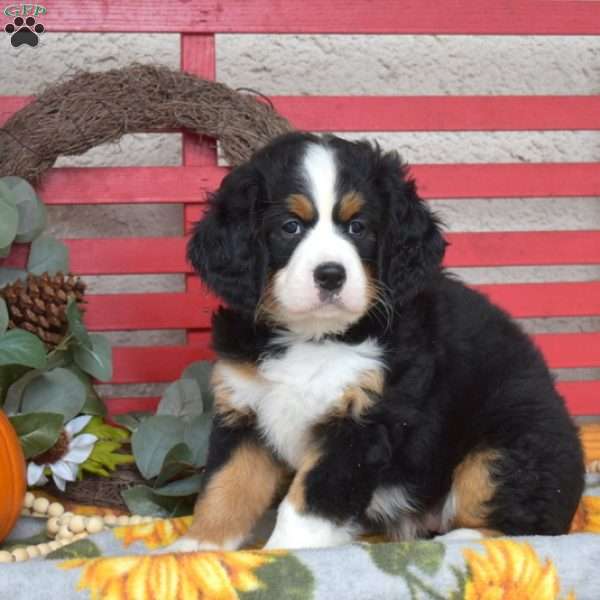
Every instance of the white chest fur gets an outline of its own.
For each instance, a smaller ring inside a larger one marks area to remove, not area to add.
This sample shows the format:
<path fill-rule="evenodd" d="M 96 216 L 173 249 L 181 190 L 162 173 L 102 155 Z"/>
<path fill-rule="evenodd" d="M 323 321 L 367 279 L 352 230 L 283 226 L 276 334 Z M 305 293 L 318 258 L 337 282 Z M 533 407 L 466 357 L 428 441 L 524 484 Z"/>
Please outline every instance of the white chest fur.
<path fill-rule="evenodd" d="M 271 358 L 261 363 L 257 377 L 249 379 L 224 363 L 219 364 L 219 374 L 231 392 L 230 402 L 232 407 L 242 410 L 250 409 L 256 414 L 258 427 L 269 442 L 293 468 L 298 468 L 305 451 L 311 427 L 333 408 L 346 388 L 356 383 L 366 371 L 382 369 L 381 350 L 376 341 L 369 339 L 356 346 L 329 340 L 318 342 L 297 342 L 290 346 L 283 355 Z"/>

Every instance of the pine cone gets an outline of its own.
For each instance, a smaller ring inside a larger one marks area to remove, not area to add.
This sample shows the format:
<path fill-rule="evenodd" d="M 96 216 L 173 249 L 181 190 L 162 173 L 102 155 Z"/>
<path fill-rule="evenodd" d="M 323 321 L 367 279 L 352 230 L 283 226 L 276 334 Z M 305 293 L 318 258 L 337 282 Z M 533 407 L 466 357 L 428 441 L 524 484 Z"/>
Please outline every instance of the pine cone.
<path fill-rule="evenodd" d="M 65 276 L 61 273 L 52 276 L 45 273 L 39 276 L 28 274 L 26 281 L 19 280 L 0 289 L 0 296 L 5 299 L 10 317 L 9 328 L 22 328 L 36 335 L 50 347 L 54 347 L 61 341 L 68 331 L 68 323 L 66 313 L 67 304 L 71 297 L 75 298 L 79 308 L 83 310 L 84 295 L 86 285 L 81 279 L 71 274 Z"/>

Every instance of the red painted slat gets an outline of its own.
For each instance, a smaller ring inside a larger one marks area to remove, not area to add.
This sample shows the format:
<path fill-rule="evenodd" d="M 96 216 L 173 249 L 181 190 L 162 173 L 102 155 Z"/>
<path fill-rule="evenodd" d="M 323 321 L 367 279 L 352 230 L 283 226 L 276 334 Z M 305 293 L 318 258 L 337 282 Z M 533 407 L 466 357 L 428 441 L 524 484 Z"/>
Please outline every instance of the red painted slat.
<path fill-rule="evenodd" d="M 299 129 L 321 132 L 440 131 L 467 131 L 560 130 L 600 130 L 600 96 L 421 96 L 413 97 L 391 96 L 359 96 L 301 97 L 283 96 L 271 98 L 276 109 L 290 120 L 293 125 Z"/>
<path fill-rule="evenodd" d="M 107 407 L 108 414 L 112 416 L 132 412 L 142 411 L 147 412 L 154 412 L 159 402 L 160 398 L 156 397 L 122 397 L 118 398 L 103 398 Z"/>
<path fill-rule="evenodd" d="M 452 233 L 447 235 L 450 245 L 447 252 L 445 263 L 448 267 L 513 266 L 522 265 L 573 265 L 600 264 L 600 231 L 549 231 L 545 232 L 504 232 Z M 192 273 L 192 267 L 185 261 L 186 239 L 178 237 L 144 238 L 100 238 L 63 240 L 70 250 L 72 271 L 82 275 L 119 274 L 149 274 Z M 22 268 L 26 263 L 29 245 L 16 244 L 9 258 L 0 261 L 0 265 Z"/>
<path fill-rule="evenodd" d="M 600 381 L 562 381 L 557 384 L 558 389 L 565 399 L 568 409 L 574 416 L 591 415 L 596 415 L 600 414 Z M 159 399 L 154 397 L 136 398 L 114 398 L 106 399 L 109 414 L 114 415 L 132 411 L 151 411 L 155 410 Z"/>
<path fill-rule="evenodd" d="M 179 293 L 92 295 L 88 296 L 88 309 L 86 320 L 91 330 L 174 329 L 180 328 L 199 329 L 209 327 L 210 311 L 219 303 L 203 290 L 185 294 Z M 474 286 L 487 295 L 495 302 L 517 317 L 591 316 L 600 314 L 600 282 L 572 283 L 543 283 L 484 285 Z"/>
<path fill-rule="evenodd" d="M 40 194 L 46 203 L 66 205 L 77 204 L 127 204 L 150 203 L 196 203 L 204 200 L 206 190 L 216 189 L 227 169 L 215 167 L 206 168 L 202 167 L 99 167 L 95 168 L 54 168 L 45 176 L 39 189 Z"/>
<path fill-rule="evenodd" d="M 555 334 L 538 334 L 532 338 L 543 353 L 548 363 L 551 368 L 591 368 L 600 367 L 600 333 L 559 333 Z"/>
<path fill-rule="evenodd" d="M 214 355 L 210 348 L 210 332 L 199 332 L 193 346 L 122 347 L 114 347 L 113 352 L 114 372 L 112 383 L 121 384 L 167 382 L 177 379 L 187 365 L 196 360 L 212 360 Z M 560 334 L 541 334 L 533 337 L 537 345 L 542 351 L 551 368 L 587 368 L 600 367 L 600 333 L 562 333 Z"/>
<path fill-rule="evenodd" d="M 555 197 L 596 196 L 600 194 L 600 163 L 545 163 L 531 164 L 519 163 L 517 164 L 462 164 L 416 165 L 410 169 L 417 181 L 420 193 L 425 198 L 437 199 L 450 198 L 472 198 L 495 197 L 505 198 L 516 197 Z"/>
<path fill-rule="evenodd" d="M 124 384 L 129 383 L 169 382 L 178 379 L 187 365 L 198 360 L 209 360 L 213 358 L 213 353 L 209 350 L 210 334 L 204 331 L 204 342 L 201 346 L 197 341 L 193 346 L 145 347 L 114 347 L 113 352 L 114 369 L 112 383 Z"/>
<path fill-rule="evenodd" d="M 414 165 L 411 170 L 418 183 L 420 192 L 425 199 L 452 199 L 497 197 L 501 198 L 522 197 L 571 197 L 600 195 L 600 163 L 551 163 L 519 164 L 454 164 Z M 65 168 L 53 169 L 44 180 L 40 193 L 47 204 L 124 204 L 147 203 L 194 203 L 204 201 L 204 192 L 216 189 L 227 169 L 219 167 L 124 167 L 102 168 Z"/>
<path fill-rule="evenodd" d="M 276 2 L 269 0 L 202 0 L 194 2 L 176 0 L 166 3 L 161 0 L 148 0 L 142 4 L 129 0 L 118 2 L 100 2 L 96 0 L 47 0 L 47 14 L 40 17 L 48 31 L 174 32 L 337 33 L 389 33 L 488 34 L 600 34 L 600 7 L 597 1 L 531 0 L 524 2 L 488 0 L 406 0 L 402 2 L 395 0 L 331 0 L 325 3 L 318 0 L 280 0 Z"/>
<path fill-rule="evenodd" d="M 274 96 L 270 97 L 276 109 L 289 119 L 298 129 L 326 132 L 437 131 L 489 131 L 542 130 L 600 130 L 600 96 Z M 190 34 L 182 36 L 182 70 L 198 75 L 214 79 L 214 44 L 214 36 Z M 27 104 L 32 97 L 8 97 L 0 97 L 0 126 L 14 112 Z M 196 147 L 197 136 L 190 136 L 191 147 Z M 186 165 L 199 164 L 187 159 Z"/>
<path fill-rule="evenodd" d="M 600 231 L 545 231 L 543 232 L 509 232 L 453 233 L 446 235 L 450 245 L 447 250 L 445 264 L 451 267 L 513 266 L 524 265 L 567 265 L 600 264 Z"/>
<path fill-rule="evenodd" d="M 485 294 L 494 302 L 518 318 L 540 317 L 587 316 L 600 315 L 600 281 L 578 283 L 538 283 L 516 284 L 496 284 L 473 286 Z"/>
<path fill-rule="evenodd" d="M 566 381 L 557 383 L 557 388 L 564 398 L 571 414 L 576 416 L 591 415 L 600 415 L 600 381 Z"/>

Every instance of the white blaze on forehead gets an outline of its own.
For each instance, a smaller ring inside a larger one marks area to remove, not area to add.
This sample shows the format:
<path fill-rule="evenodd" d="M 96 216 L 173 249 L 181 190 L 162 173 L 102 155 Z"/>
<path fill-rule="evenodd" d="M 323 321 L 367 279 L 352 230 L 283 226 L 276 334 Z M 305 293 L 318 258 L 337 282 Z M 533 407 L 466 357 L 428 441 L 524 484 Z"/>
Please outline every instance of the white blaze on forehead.
<path fill-rule="evenodd" d="M 336 186 L 338 174 L 338 167 L 334 149 L 312 142 L 305 149 L 302 161 L 301 175 L 304 179 L 307 191 L 317 210 L 317 219 L 313 226 L 309 227 L 285 267 L 279 270 L 274 279 L 274 294 L 280 306 L 280 315 L 289 329 L 310 338 L 318 338 L 329 332 L 342 332 L 353 322 L 359 319 L 368 308 L 367 280 L 360 257 L 354 244 L 344 236 L 334 221 L 334 212 L 337 200 Z M 319 289 L 314 280 L 314 271 L 321 263 L 338 262 L 345 270 L 346 282 L 335 296 L 335 304 L 323 300 Z"/>
<path fill-rule="evenodd" d="M 337 172 L 334 151 L 330 148 L 315 144 L 310 144 L 307 149 L 304 158 L 304 168 L 305 174 L 310 191 L 318 211 L 319 224 L 332 223 L 333 211 L 336 201 L 336 186 Z"/>

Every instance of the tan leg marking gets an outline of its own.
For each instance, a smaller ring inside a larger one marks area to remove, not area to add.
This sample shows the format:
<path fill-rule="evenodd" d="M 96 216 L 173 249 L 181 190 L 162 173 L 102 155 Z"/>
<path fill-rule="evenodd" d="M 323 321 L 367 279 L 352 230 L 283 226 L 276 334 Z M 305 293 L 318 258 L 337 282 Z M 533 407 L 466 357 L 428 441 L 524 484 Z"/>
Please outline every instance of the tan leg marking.
<path fill-rule="evenodd" d="M 233 369 L 240 378 L 251 380 L 258 377 L 257 369 L 255 364 L 248 362 L 219 361 L 216 364 L 212 374 L 211 383 L 214 391 L 215 399 L 215 410 L 220 416 L 223 423 L 228 426 L 233 426 L 246 424 L 254 419 L 254 414 L 249 410 L 242 410 L 232 405 L 231 398 L 233 394 L 233 390 L 227 382 L 222 372 L 221 365 L 226 365 L 229 369 Z"/>
<path fill-rule="evenodd" d="M 339 219 L 343 222 L 350 221 L 361 210 L 365 203 L 364 199 L 360 193 L 355 191 L 352 191 L 345 194 L 340 201 L 338 211 Z"/>
<path fill-rule="evenodd" d="M 298 512 L 304 512 L 306 508 L 306 502 L 305 481 L 307 474 L 318 464 L 323 454 L 315 447 L 308 450 L 303 460 L 299 470 L 296 472 L 286 497 Z"/>
<path fill-rule="evenodd" d="M 221 546 L 233 539 L 242 539 L 248 536 L 258 520 L 269 507 L 285 474 L 285 469 L 275 461 L 267 450 L 251 443 L 246 443 L 237 448 L 229 461 L 219 471 L 214 474 L 196 502 L 193 523 L 187 535 L 204 543 L 209 543 Z"/>
<path fill-rule="evenodd" d="M 308 222 L 312 221 L 316 215 L 315 207 L 312 201 L 307 197 L 301 194 L 293 194 L 288 197 L 286 201 L 289 211 L 303 220 L 303 221 Z"/>
<path fill-rule="evenodd" d="M 495 484 L 490 474 L 491 463 L 500 455 L 496 450 L 485 450 L 471 453 L 455 469 L 452 489 L 456 503 L 456 513 L 452 525 L 452 529 L 461 528 L 477 529 L 481 531 L 493 531 L 487 528 L 487 517 L 490 509 L 485 505 L 495 494 Z"/>
<path fill-rule="evenodd" d="M 368 409 L 372 407 L 375 401 L 370 394 L 380 395 L 382 392 L 384 379 L 383 372 L 379 370 L 373 370 L 363 373 L 357 382 L 353 385 L 346 388 L 343 393 L 333 411 L 334 416 L 341 417 L 350 415 L 355 419 L 359 419 Z"/>

